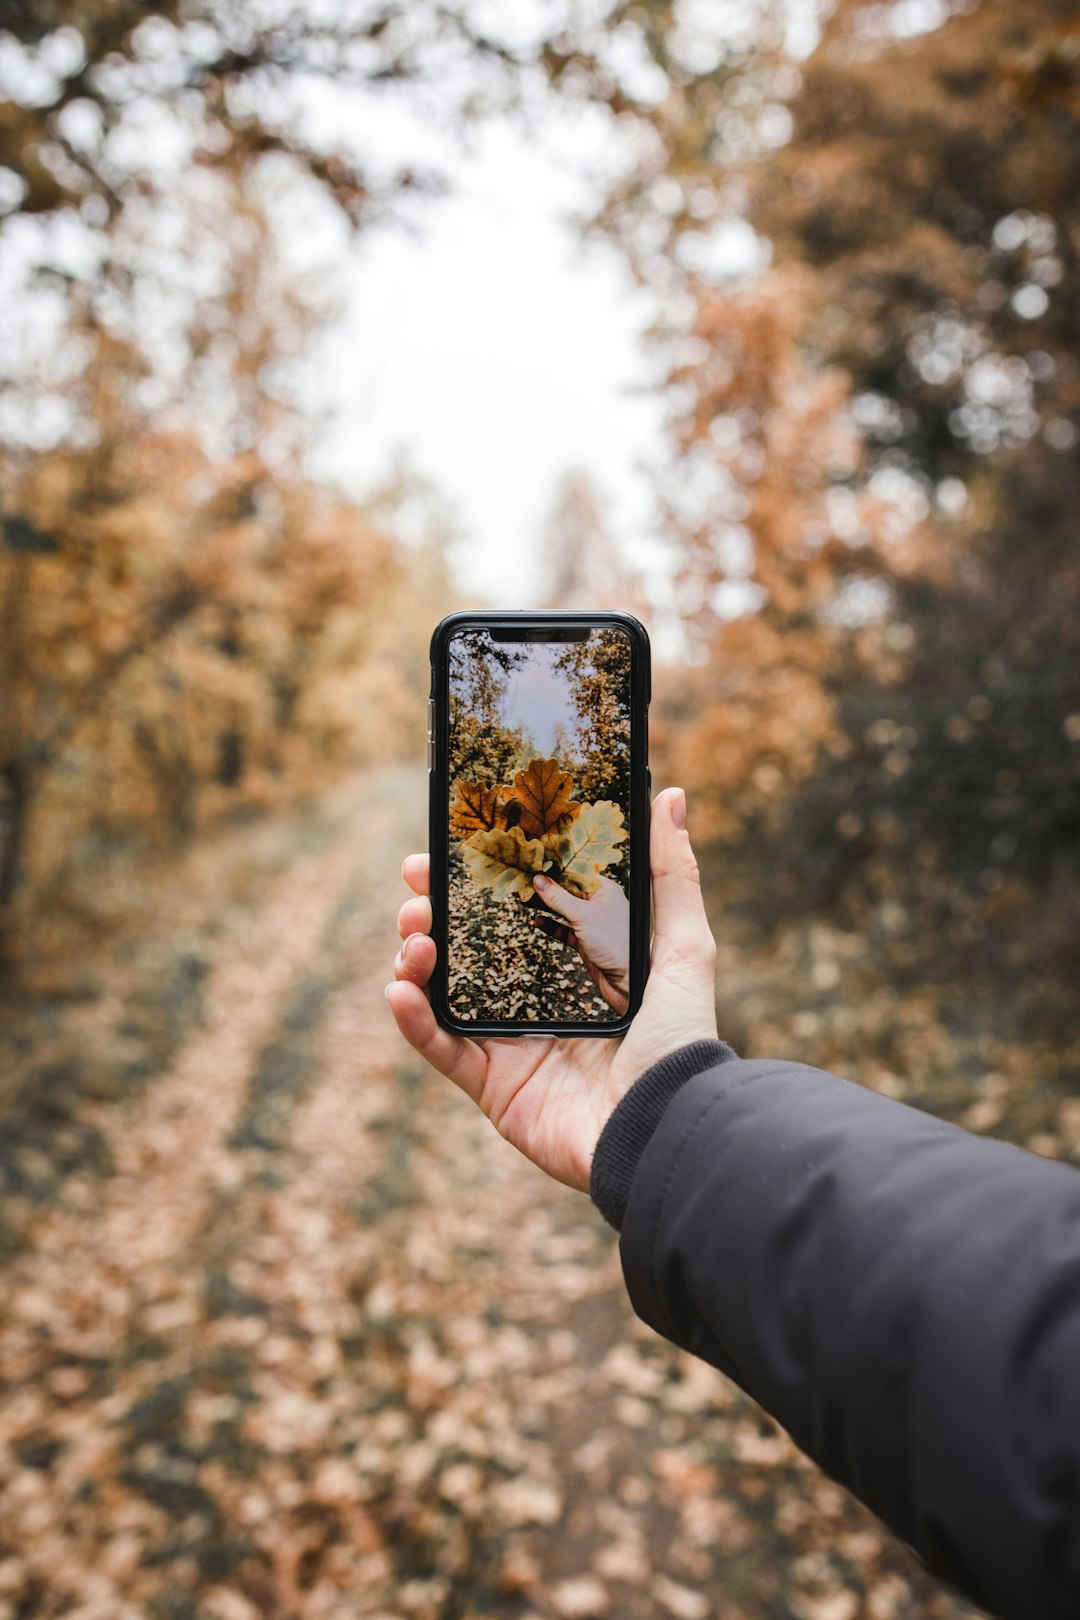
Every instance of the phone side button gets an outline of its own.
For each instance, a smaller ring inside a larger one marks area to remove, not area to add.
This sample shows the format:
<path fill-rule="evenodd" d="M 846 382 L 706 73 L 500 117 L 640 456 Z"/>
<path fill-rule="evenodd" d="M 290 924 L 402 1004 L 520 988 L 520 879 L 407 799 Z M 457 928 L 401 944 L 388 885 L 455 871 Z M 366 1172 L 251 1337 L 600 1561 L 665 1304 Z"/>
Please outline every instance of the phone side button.
<path fill-rule="evenodd" d="M 647 768 L 645 773 L 646 777 L 647 796 L 650 803 L 652 798 L 652 782 L 651 769 Z"/>
<path fill-rule="evenodd" d="M 434 739 L 429 736 L 427 742 L 427 768 L 429 772 L 434 768 Z"/>

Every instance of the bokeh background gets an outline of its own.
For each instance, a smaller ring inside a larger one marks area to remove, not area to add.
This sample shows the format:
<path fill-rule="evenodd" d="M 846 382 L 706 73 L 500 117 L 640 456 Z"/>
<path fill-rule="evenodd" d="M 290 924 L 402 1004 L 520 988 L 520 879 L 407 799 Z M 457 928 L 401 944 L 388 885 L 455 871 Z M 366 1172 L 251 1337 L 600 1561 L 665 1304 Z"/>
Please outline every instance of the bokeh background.
<path fill-rule="evenodd" d="M 620 607 L 640 614 L 654 635 L 653 776 L 685 785 L 719 947 L 719 1027 L 741 1052 L 817 1062 L 971 1128 L 1080 1164 L 1080 364 L 1080 29 L 1073 0 L 529 0 L 354 0 L 29 0 L 0 7 L 0 1259 L 0 1616 L 238 1620 L 255 1617 L 949 1620 L 969 1613 L 721 1376 L 677 1353 L 632 1319 L 611 1235 L 581 1198 L 547 1183 L 401 1045 L 380 994 L 394 955 L 400 857 L 424 843 L 427 638 L 442 613 L 463 606 Z"/>

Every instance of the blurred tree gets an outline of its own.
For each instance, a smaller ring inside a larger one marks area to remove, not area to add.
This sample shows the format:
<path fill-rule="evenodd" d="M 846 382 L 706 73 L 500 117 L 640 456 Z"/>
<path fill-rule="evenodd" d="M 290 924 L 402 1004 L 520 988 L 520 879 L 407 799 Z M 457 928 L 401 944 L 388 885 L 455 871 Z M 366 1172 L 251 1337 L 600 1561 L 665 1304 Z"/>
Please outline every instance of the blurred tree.
<path fill-rule="evenodd" d="M 625 160 L 603 189 L 599 206 L 580 215 L 581 226 L 619 244 L 634 275 L 674 294 L 685 275 L 723 269 L 726 252 L 717 230 L 745 211 L 747 163 L 785 135 L 783 103 L 794 82 L 788 55 L 789 36 L 807 20 L 807 8 L 795 0 L 747 0 L 736 8 L 721 9 L 669 0 L 617 0 L 592 16 L 583 10 L 544 41 L 539 56 L 548 80 L 564 100 L 607 109 L 625 134 Z"/>
<path fill-rule="evenodd" d="M 5 633 L 0 648 L 0 771 L 5 789 L 0 850 L 0 924 L 11 927 L 11 907 L 25 854 L 29 818 L 44 778 L 63 755 L 86 715 L 106 702 L 130 663 L 149 642 L 165 638 L 194 609 L 196 575 L 208 562 L 203 556 L 186 572 L 176 565 L 185 538 L 183 518 L 159 508 L 153 490 L 170 447 L 177 453 L 170 471 L 181 479 L 194 468 L 180 446 L 157 445 L 155 453 L 135 428 L 130 399 L 140 366 L 131 352 L 102 339 L 95 352 L 95 364 L 80 378 L 99 429 L 94 445 L 70 455 L 7 468 L 0 567 Z M 133 556 L 145 525 L 160 531 L 151 579 Z"/>
<path fill-rule="evenodd" d="M 440 174 L 410 164 L 390 169 L 349 156 L 348 141 L 313 139 L 312 104 L 338 86 L 376 96 L 397 84 L 427 91 L 429 104 L 445 121 L 473 119 L 511 94 L 517 55 L 474 23 L 467 3 L 364 3 L 339 12 L 281 2 L 242 8 L 215 0 L 76 0 L 71 5 L 31 0 L 0 7 L 5 53 L 6 114 L 0 129 L 0 164 L 9 171 L 8 208 L 36 215 L 77 208 L 91 224 L 101 224 L 160 183 L 163 171 L 194 164 L 236 171 L 269 155 L 278 155 L 313 175 L 354 223 L 367 222 L 394 206 L 403 191 L 442 189 Z"/>
<path fill-rule="evenodd" d="M 823 672 L 844 626 L 832 618 L 838 600 L 869 564 L 834 536 L 829 518 L 830 493 L 858 467 L 859 443 L 845 416 L 846 386 L 842 372 L 808 365 L 799 342 L 805 304 L 803 277 L 786 268 L 737 291 L 696 287 L 695 319 L 670 372 L 674 464 L 663 490 L 663 515 L 693 660 L 689 669 L 657 670 L 653 711 L 655 748 L 665 770 L 695 793 L 701 835 L 735 836 L 759 830 L 767 813 L 816 768 L 822 746 L 837 736 Z M 859 506 L 859 523 L 873 523 L 869 496 Z"/>
<path fill-rule="evenodd" d="M 655 336 L 671 346 L 672 435 L 678 455 L 665 507 L 682 572 L 682 605 L 694 630 L 696 668 L 658 683 L 657 744 L 678 776 L 697 786 L 712 830 L 753 844 L 761 859 L 738 870 L 782 908 L 840 903 L 864 930 L 867 909 L 888 908 L 898 961 L 916 962 L 935 938 L 958 960 L 985 950 L 988 918 L 1014 914 L 1026 883 L 1043 895 L 1023 943 L 997 931 L 998 954 L 1075 972 L 1080 902 L 1077 866 L 1080 790 L 1080 572 L 1072 516 L 1080 491 L 1077 257 L 1080 141 L 1075 7 L 1052 0 L 1019 11 L 997 3 L 952 8 L 913 36 L 909 9 L 848 1 L 836 7 L 818 47 L 800 71 L 772 59 L 780 145 L 764 141 L 737 166 L 750 220 L 772 243 L 773 265 L 740 287 L 694 270 L 680 276 L 679 312 Z M 689 174 L 708 162 L 710 141 L 680 143 L 680 106 L 665 102 L 655 116 L 667 150 L 686 152 Z M 678 266 L 681 222 L 662 250 Z"/>
<path fill-rule="evenodd" d="M 4 933 L 13 933 L 18 882 L 26 868 L 31 814 L 39 811 L 44 829 L 36 869 L 73 857 L 84 829 L 106 838 L 139 825 L 186 834 L 215 809 L 264 798 L 300 781 L 316 787 L 329 767 L 354 757 L 377 643 L 376 626 L 392 604 L 404 620 L 404 564 L 398 548 L 344 503 L 310 486 L 273 475 L 252 455 L 211 464 L 191 435 L 156 429 L 131 409 L 123 357 L 107 344 L 97 351 L 83 385 L 93 389 L 98 436 L 86 447 L 55 451 L 8 475 L 8 497 L 0 569 L 5 634 L 0 645 L 0 771 L 5 789 L 0 820 L 0 901 Z M 369 747 L 380 733 L 368 724 Z"/>
<path fill-rule="evenodd" d="M 646 609 L 643 592 L 620 552 L 609 525 L 604 498 L 593 477 L 583 467 L 566 468 L 556 486 L 541 541 L 545 576 L 541 584 L 542 606 L 552 609 L 620 609 L 642 615 Z"/>
<path fill-rule="evenodd" d="M 369 6 L 333 20 L 287 5 L 248 12 L 229 6 L 81 2 L 0 7 L 0 267 L 5 298 L 22 303 L 27 319 L 4 326 L 0 388 L 0 614 L 7 631 L 0 653 L 0 932 L 13 943 L 20 877 L 75 857 L 79 828 L 110 836 L 134 822 L 184 833 L 217 808 L 319 779 L 318 764 L 357 756 L 361 715 L 366 749 L 384 755 L 417 741 L 407 690 L 423 690 L 420 610 L 443 611 L 447 581 L 442 549 L 433 537 L 404 552 L 372 521 L 304 480 L 303 461 L 310 425 L 294 374 L 327 307 L 317 275 L 292 252 L 307 178 L 359 226 L 386 215 L 410 192 L 440 190 L 440 176 L 412 165 L 362 164 L 353 154 L 358 94 L 407 86 L 445 128 L 463 126 L 514 96 L 515 54 L 473 27 L 463 6 Z M 335 87 L 350 92 L 348 128 L 333 126 Z M 27 835 L 34 815 L 42 823 L 35 859 Z"/>
<path fill-rule="evenodd" d="M 806 66 L 793 111 L 795 137 L 773 164 L 763 167 L 755 189 L 757 216 L 783 253 L 793 253 L 816 270 L 814 347 L 845 367 L 857 392 L 872 465 L 911 465 L 932 482 L 975 473 L 982 457 L 1025 447 L 1050 425 L 1049 447 L 1066 452 L 1077 443 L 1067 420 L 1080 404 L 1080 373 L 1075 356 L 1076 289 L 1080 279 L 1073 238 L 1080 186 L 1075 7 L 1066 0 L 1035 0 L 1021 12 L 998 2 L 953 8 L 945 21 L 915 38 L 897 38 L 894 8 L 847 0 L 834 11 L 820 46 Z"/>
<path fill-rule="evenodd" d="M 224 259 L 216 294 L 191 307 L 182 347 L 189 367 L 172 378 L 169 411 L 144 392 L 153 361 L 98 320 L 91 300 L 71 295 L 66 336 L 70 355 L 65 396 L 72 426 L 47 452 L 17 445 L 0 452 L 0 597 L 5 631 L 0 657 L 0 933 L 15 946 L 20 880 L 28 871 L 39 880 L 78 861 L 92 844 L 130 834 L 185 836 L 221 810 L 323 785 L 331 770 L 362 757 L 385 758 L 423 745 L 420 704 L 429 620 L 445 610 L 449 586 L 439 540 L 407 547 L 391 539 L 389 525 L 303 477 L 303 428 L 289 399 L 260 380 L 309 336 L 318 313 L 279 264 L 265 217 L 247 188 L 217 192 L 225 212 L 198 217 Z M 243 331 L 245 343 L 214 348 L 213 334 Z"/>
<path fill-rule="evenodd" d="M 956 943 L 981 948 L 980 905 L 1025 879 L 1076 893 L 1080 813 L 1080 561 L 1073 518 L 1080 496 L 1080 84 L 1075 7 L 1060 0 L 1038 0 L 1020 12 L 1001 3 L 962 8 L 916 39 L 897 39 L 888 9 L 848 2 L 836 10 L 794 103 L 795 139 L 760 181 L 760 217 L 784 255 L 796 255 L 813 270 L 806 331 L 813 353 L 843 368 L 865 448 L 861 483 L 903 491 L 926 515 L 914 557 L 884 537 L 876 550 L 890 610 L 856 637 L 831 675 L 849 751 L 791 812 L 805 837 L 797 887 L 811 902 L 850 887 L 853 873 L 877 895 L 892 887 L 891 872 L 917 861 L 928 876 L 913 900 L 922 928 L 944 927 Z M 827 835 L 840 819 L 844 843 Z"/>
<path fill-rule="evenodd" d="M 824 677 L 831 644 L 840 640 L 875 558 L 854 553 L 835 531 L 833 493 L 847 495 L 846 520 L 861 535 L 896 504 L 880 490 L 856 490 L 862 443 L 848 413 L 849 385 L 842 369 L 819 366 L 802 349 L 812 278 L 791 262 L 761 275 L 769 252 L 746 220 L 752 182 L 790 133 L 789 102 L 801 83 L 789 52 L 799 8 L 751 3 L 723 23 L 694 7 L 629 3 L 614 6 L 602 27 L 564 34 L 544 51 L 548 70 L 565 93 L 604 102 L 628 128 L 631 161 L 606 189 L 601 205 L 581 223 L 620 245 L 634 274 L 663 294 L 663 310 L 648 335 L 664 362 L 674 461 L 661 486 L 661 513 L 682 620 L 690 628 L 692 666 L 656 672 L 653 731 L 663 768 L 695 790 L 699 832 L 733 834 L 767 818 L 787 790 L 811 773 L 823 744 L 839 745 Z M 559 516 L 566 577 L 574 581 L 596 544 L 580 514 L 565 499 Z"/>

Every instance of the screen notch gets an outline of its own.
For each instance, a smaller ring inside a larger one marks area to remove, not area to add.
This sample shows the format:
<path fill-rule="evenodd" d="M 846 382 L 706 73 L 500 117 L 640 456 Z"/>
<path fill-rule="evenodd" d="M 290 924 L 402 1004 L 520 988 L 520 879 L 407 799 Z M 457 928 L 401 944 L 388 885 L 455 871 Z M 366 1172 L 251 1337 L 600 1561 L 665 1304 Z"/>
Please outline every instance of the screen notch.
<path fill-rule="evenodd" d="M 489 637 L 494 642 L 583 642 L 588 640 L 591 633 L 589 626 L 579 627 L 552 624 L 546 625 L 501 626 L 489 628 Z"/>

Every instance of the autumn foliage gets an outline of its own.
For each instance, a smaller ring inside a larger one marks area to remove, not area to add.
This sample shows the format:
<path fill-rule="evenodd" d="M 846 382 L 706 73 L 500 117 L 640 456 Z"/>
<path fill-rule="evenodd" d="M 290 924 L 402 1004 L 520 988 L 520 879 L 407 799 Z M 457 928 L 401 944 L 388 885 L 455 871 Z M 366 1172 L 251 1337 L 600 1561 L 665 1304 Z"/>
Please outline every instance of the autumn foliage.
<path fill-rule="evenodd" d="M 488 789 L 476 783 L 455 782 L 450 814 L 450 830 L 460 838 L 462 858 L 473 882 L 500 898 L 533 899 L 532 877 L 543 871 L 574 895 L 588 897 L 600 887 L 600 874 L 619 857 L 626 835 L 621 807 L 611 801 L 583 802 L 574 796 L 574 778 L 553 759 L 534 758 L 512 783 Z"/>
<path fill-rule="evenodd" d="M 344 501 L 297 478 L 281 478 L 254 452 L 220 464 L 209 459 L 191 432 L 157 430 L 115 400 L 94 445 L 35 460 L 10 479 L 0 573 L 5 629 L 0 656 L 0 762 L 8 798 L 0 892 L 9 944 L 43 884 L 54 889 L 98 849 L 131 837 L 156 844 L 182 841 L 230 811 L 268 805 L 326 785 L 343 766 L 409 749 L 420 733 L 412 699 L 423 631 L 393 633 L 390 624 L 410 587 L 410 566 L 388 533 Z M 94 366 L 115 367 L 117 357 L 105 351 Z"/>
<path fill-rule="evenodd" d="M 690 668 L 659 675 L 654 713 L 654 759 L 692 789 L 700 829 L 718 839 L 714 863 L 727 895 L 768 930 L 799 914 L 880 941 L 882 974 L 973 973 L 1004 987 L 1020 959 L 1038 967 L 1026 984 L 1034 1027 L 1060 1015 L 1078 937 L 1077 813 L 1080 796 L 1080 631 L 1075 523 L 1080 442 L 1074 281 L 1080 141 L 1069 7 L 969 5 L 908 36 L 900 9 L 850 2 L 831 9 L 815 52 L 795 70 L 777 59 L 770 93 L 791 135 L 774 151 L 737 160 L 743 211 L 769 245 L 770 263 L 742 281 L 717 286 L 691 268 L 682 279 L 690 313 L 669 341 L 674 467 L 663 506 L 695 653 Z M 677 260 L 725 193 L 712 134 L 694 131 L 668 106 L 649 119 L 683 156 L 667 258 Z M 657 182 L 643 170 L 600 221 L 631 249 Z M 751 61 L 728 59 L 749 108 Z"/>
<path fill-rule="evenodd" d="M 654 785 L 681 782 L 717 944 L 718 1027 L 741 1053 L 816 1063 L 973 1130 L 1080 1165 L 1080 44 L 1074 0 L 706 6 L 651 0 L 573 8 L 529 44 L 498 31 L 516 8 L 427 0 L 361 6 L 33 0 L 0 14 L 0 562 L 0 1252 L 6 1308 L 0 1326 L 0 1613 L 24 1616 L 282 1617 L 503 1615 L 960 1620 L 970 1614 L 726 1380 L 633 1321 L 608 1233 L 583 1203 L 520 1164 L 475 1109 L 396 1040 L 380 993 L 394 956 L 401 856 L 425 842 L 424 719 L 431 626 L 464 601 L 438 524 L 406 540 L 395 494 L 359 502 L 313 477 L 311 399 L 297 381 L 333 311 L 303 250 L 311 218 L 349 235 L 439 192 L 453 168 L 453 131 L 545 95 L 626 137 L 591 220 L 660 309 L 650 340 L 669 414 L 647 590 L 587 474 L 573 468 L 557 483 L 523 606 L 629 608 L 658 633 L 650 732 Z M 576 950 L 536 925 L 531 875 L 545 869 L 577 896 L 617 879 L 627 851 L 629 646 L 603 633 L 557 654 L 571 696 L 565 726 L 542 744 L 506 719 L 512 646 L 457 664 L 450 694 L 450 998 L 462 1018 L 612 1017 Z M 436 108 L 441 166 L 382 162 L 383 91 Z"/>

